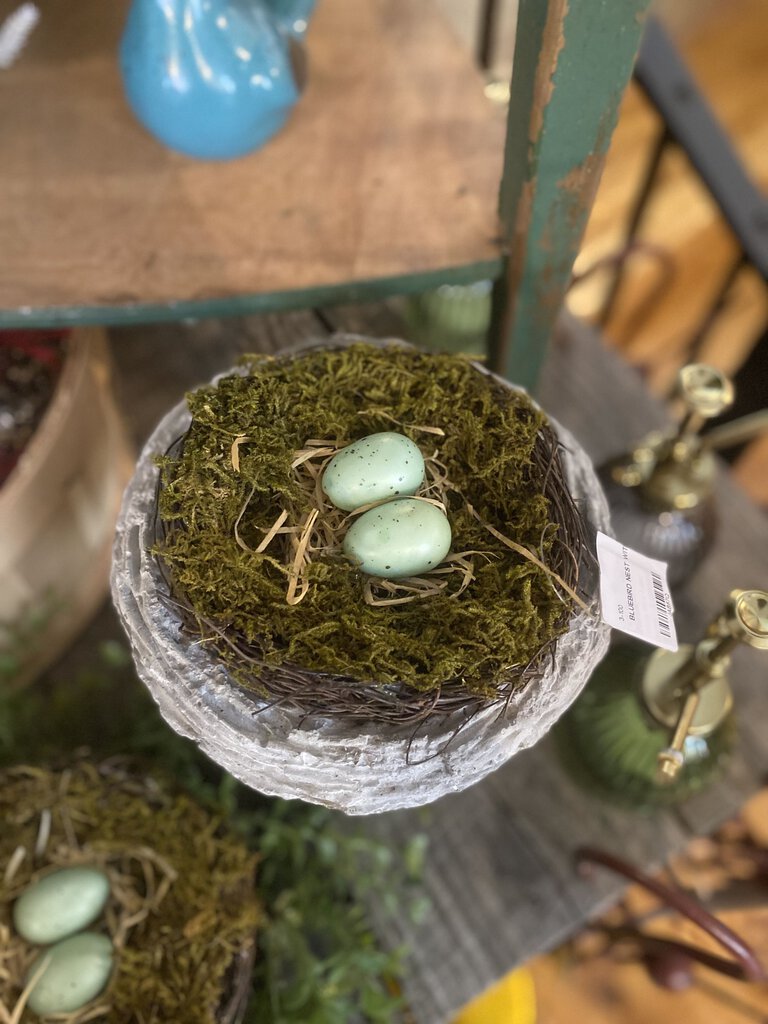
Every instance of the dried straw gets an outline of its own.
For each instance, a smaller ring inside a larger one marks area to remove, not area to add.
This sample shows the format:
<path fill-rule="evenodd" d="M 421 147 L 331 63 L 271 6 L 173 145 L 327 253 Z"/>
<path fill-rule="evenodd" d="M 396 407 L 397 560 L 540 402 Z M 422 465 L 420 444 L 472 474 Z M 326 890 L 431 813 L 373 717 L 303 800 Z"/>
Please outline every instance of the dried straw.
<path fill-rule="evenodd" d="M 344 446 L 329 440 L 310 439 L 295 454 L 291 466 L 296 481 L 304 490 L 309 511 L 300 522 L 290 526 L 288 509 L 283 508 L 271 526 L 261 528 L 265 538 L 253 549 L 240 537 L 239 526 L 256 489 L 252 489 L 237 518 L 233 531 L 236 542 L 245 552 L 262 553 L 272 546 L 274 555 L 287 571 L 286 602 L 290 605 L 298 604 L 309 593 L 310 583 L 305 572 L 316 558 L 340 555 L 345 534 L 355 518 L 392 500 L 386 499 L 362 505 L 347 513 L 338 509 L 328 500 L 322 488 L 322 476 L 327 465 Z M 370 578 L 364 583 L 363 596 L 367 604 L 377 607 L 393 606 L 431 598 L 442 593 L 450 585 L 445 576 L 459 573 L 461 584 L 451 593 L 451 597 L 458 597 L 474 578 L 474 554 L 491 559 L 491 552 L 465 551 L 448 555 L 441 565 L 419 576 L 393 580 Z M 447 515 L 447 491 L 456 491 L 435 454 L 425 457 L 426 480 L 421 492 L 411 498 L 433 505 Z M 239 446 L 253 439 L 242 435 L 232 444 L 232 469 L 239 474 Z M 550 571 L 535 556 L 506 538 L 500 539 L 519 552 L 523 552 L 545 570 Z M 408 426 L 413 430 L 442 434 L 441 428 Z M 499 537 L 491 527 L 484 523 L 485 527 Z"/>

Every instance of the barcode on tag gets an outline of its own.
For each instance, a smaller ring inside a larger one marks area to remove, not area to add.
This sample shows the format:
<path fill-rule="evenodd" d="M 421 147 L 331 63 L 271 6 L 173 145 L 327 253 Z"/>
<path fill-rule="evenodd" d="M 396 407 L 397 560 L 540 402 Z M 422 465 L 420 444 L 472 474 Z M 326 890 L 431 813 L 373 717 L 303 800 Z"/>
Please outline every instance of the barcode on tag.
<path fill-rule="evenodd" d="M 602 617 L 607 624 L 632 636 L 672 651 L 678 648 L 673 615 L 673 605 L 666 578 L 667 564 L 636 552 L 604 534 L 597 532 L 597 552 L 600 569 L 600 582 Z"/>
<path fill-rule="evenodd" d="M 656 604 L 658 625 L 660 633 L 667 638 L 671 637 L 669 614 L 665 598 L 664 584 L 661 577 L 658 573 L 652 571 L 651 576 L 653 584 L 654 596 Z"/>

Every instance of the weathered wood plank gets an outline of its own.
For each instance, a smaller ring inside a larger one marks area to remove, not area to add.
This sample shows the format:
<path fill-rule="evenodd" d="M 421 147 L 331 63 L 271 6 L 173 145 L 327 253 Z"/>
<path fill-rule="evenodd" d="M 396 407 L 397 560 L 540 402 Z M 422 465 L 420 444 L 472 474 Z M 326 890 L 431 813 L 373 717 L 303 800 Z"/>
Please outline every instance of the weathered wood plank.
<path fill-rule="evenodd" d="M 501 266 L 495 200 L 501 170 L 504 123 L 483 95 L 483 81 L 470 56 L 429 0 L 321 0 L 308 33 L 308 86 L 285 128 L 260 151 L 229 163 L 195 161 L 171 152 L 139 127 L 123 98 L 116 52 L 129 0 L 80 0 L 74 4 L 40 0 L 42 19 L 18 62 L 0 79 L 0 114 L 4 147 L 0 178 L 0 323 L 31 326 L 47 322 L 113 322 L 234 314 L 334 301 L 334 292 L 348 301 L 434 286 L 444 279 L 488 276 Z"/>
<path fill-rule="evenodd" d="M 490 337 L 491 360 L 495 369 L 530 388 L 534 386 L 543 362 L 545 349 L 559 313 L 617 117 L 619 104 L 631 71 L 641 34 L 642 16 L 649 0 L 579 0 L 578 4 L 564 0 L 520 0 L 500 204 L 508 255 L 505 270 L 494 291 L 494 317 Z"/>
<path fill-rule="evenodd" d="M 380 929 L 391 943 L 405 943 L 409 950 L 408 994 L 420 1024 L 449 1021 L 461 1005 L 520 962 L 566 938 L 588 918 L 615 900 L 622 886 L 607 875 L 589 881 L 578 879 L 572 855 L 582 842 L 617 849 L 647 866 L 660 863 L 668 852 L 681 847 L 689 834 L 671 814 L 646 817 L 610 808 L 578 788 L 563 772 L 549 740 L 518 756 L 480 785 L 442 800 L 425 811 L 400 812 L 367 821 L 367 828 L 396 847 L 415 832 L 426 830 L 430 840 L 423 888 L 432 905 L 420 924 L 378 917 Z"/>

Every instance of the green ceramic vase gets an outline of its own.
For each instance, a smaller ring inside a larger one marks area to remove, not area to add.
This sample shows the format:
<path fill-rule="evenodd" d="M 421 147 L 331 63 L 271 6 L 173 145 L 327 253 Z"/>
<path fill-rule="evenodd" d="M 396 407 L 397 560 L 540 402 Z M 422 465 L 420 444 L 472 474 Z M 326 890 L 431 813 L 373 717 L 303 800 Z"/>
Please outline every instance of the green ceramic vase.
<path fill-rule="evenodd" d="M 732 712 L 707 736 L 688 736 L 684 747 L 685 765 L 675 782 L 663 784 L 658 781 L 658 754 L 669 745 L 670 731 L 659 724 L 648 711 L 641 693 L 644 671 L 651 652 L 646 645 L 623 642 L 614 646 L 595 672 L 582 695 L 556 726 L 555 735 L 558 749 L 569 772 L 578 782 L 598 794 L 621 804 L 639 809 L 649 809 L 682 801 L 713 782 L 724 767 L 732 751 L 735 734 L 734 718 Z"/>

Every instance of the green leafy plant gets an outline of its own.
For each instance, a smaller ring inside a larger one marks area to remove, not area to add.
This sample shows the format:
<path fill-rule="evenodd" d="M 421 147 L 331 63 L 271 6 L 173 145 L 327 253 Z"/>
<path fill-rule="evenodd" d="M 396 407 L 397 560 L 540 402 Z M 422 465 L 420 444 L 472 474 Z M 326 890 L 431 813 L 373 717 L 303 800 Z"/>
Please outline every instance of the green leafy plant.
<path fill-rule="evenodd" d="M 306 1024 L 331 1024 L 357 1021 L 392 1022 L 402 1008 L 398 981 L 401 964 L 401 953 L 381 950 L 373 934 L 361 898 L 361 888 L 371 895 L 391 884 L 394 867 L 389 848 L 339 829 L 330 812 L 278 802 L 261 817 L 258 842 L 262 855 L 260 882 L 270 916 L 256 973 L 255 996 L 249 1020 L 252 1024 L 302 1022 Z"/>
<path fill-rule="evenodd" d="M 35 606 L 28 608 L 13 621 L 0 621 L 0 694 L 15 683 L 24 672 L 30 658 L 30 654 L 40 642 L 45 630 L 57 612 L 61 610 L 62 601 L 52 593 L 47 593 Z"/>

